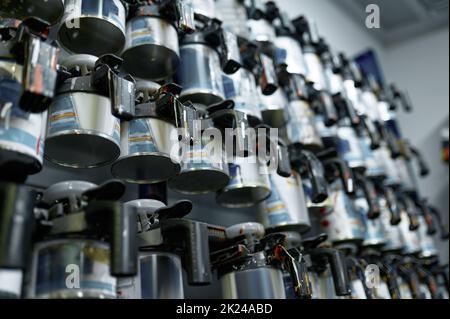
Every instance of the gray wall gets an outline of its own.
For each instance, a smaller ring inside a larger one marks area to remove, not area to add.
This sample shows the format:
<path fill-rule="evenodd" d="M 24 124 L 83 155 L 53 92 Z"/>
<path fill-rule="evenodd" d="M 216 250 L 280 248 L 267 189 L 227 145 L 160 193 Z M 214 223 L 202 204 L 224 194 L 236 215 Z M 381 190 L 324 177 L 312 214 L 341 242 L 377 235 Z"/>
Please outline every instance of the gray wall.
<path fill-rule="evenodd" d="M 448 27 L 438 31 L 426 34 L 402 43 L 390 46 L 384 50 L 384 69 L 388 79 L 396 82 L 402 87 L 407 89 L 413 102 L 414 112 L 410 114 L 399 112 L 399 118 L 403 133 L 421 150 L 431 168 L 431 173 L 427 178 L 420 180 L 420 190 L 434 205 L 438 207 L 447 223 L 449 219 L 449 167 L 441 161 L 441 132 L 443 127 L 449 126 L 449 31 Z M 441 249 L 442 259 L 448 261 L 449 246 L 448 242 L 442 243 Z"/>

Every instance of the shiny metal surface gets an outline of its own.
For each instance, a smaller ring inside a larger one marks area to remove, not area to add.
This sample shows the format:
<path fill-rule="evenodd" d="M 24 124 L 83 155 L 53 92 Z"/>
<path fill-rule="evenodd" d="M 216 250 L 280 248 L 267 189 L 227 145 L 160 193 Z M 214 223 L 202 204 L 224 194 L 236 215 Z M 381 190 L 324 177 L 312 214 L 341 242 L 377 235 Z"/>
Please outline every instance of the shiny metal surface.
<path fill-rule="evenodd" d="M 352 299 L 361 300 L 366 300 L 367 298 L 364 287 L 364 283 L 361 280 L 357 279 L 353 279 L 351 283 L 351 297 Z"/>
<path fill-rule="evenodd" d="M 278 89 L 275 93 L 269 96 L 266 96 L 260 93 L 260 109 L 262 113 L 263 121 L 272 127 L 281 129 L 286 125 L 288 118 L 286 113 L 286 109 L 289 103 L 285 94 L 282 89 Z"/>
<path fill-rule="evenodd" d="M 372 150 L 370 146 L 371 142 L 369 136 L 363 136 L 359 138 L 362 152 L 364 156 L 365 162 L 366 172 L 366 176 L 370 178 L 374 178 L 378 179 L 381 178 L 385 178 L 387 174 L 384 166 L 382 162 L 378 160 L 378 156 L 376 154 L 376 150 Z"/>
<path fill-rule="evenodd" d="M 350 199 L 345 193 L 342 188 L 340 180 L 336 180 L 330 187 L 330 191 L 329 195 L 333 203 L 333 209 L 331 213 L 322 217 L 320 225 L 323 231 L 326 232 L 330 241 L 336 244 L 345 243 L 362 243 L 364 239 L 364 227 L 361 216 L 359 211 L 355 209 L 354 203 Z"/>
<path fill-rule="evenodd" d="M 112 115 L 110 99 L 99 95 L 79 92 L 61 94 L 56 97 L 50 107 L 48 114 L 47 136 L 46 141 L 45 157 L 53 163 L 63 166 L 77 168 L 89 168 L 102 166 L 112 162 L 118 158 L 120 154 L 120 123 L 118 119 Z"/>
<path fill-rule="evenodd" d="M 179 157 L 171 157 L 173 147 L 177 142 L 177 133 L 175 127 L 171 123 L 161 120 L 153 118 L 146 118 L 144 119 L 137 119 L 127 122 L 122 120 L 121 127 L 121 154 L 118 160 L 113 164 L 111 169 L 112 175 L 131 183 L 152 183 L 166 181 L 175 176 L 180 170 Z"/>
<path fill-rule="evenodd" d="M 235 162 L 229 165 L 230 181 L 227 186 L 218 192 L 216 200 L 219 205 L 230 208 L 240 208 L 253 206 L 261 202 L 269 197 L 271 193 L 267 167 L 260 164 L 255 156 L 253 156 L 246 158 L 237 158 Z"/>
<path fill-rule="evenodd" d="M 306 204 L 306 200 L 300 176 L 294 172 L 290 178 L 285 178 L 275 173 L 270 175 L 271 189 L 271 196 L 263 203 L 260 214 L 260 218 L 266 229 L 289 230 L 293 230 L 302 233 L 308 231 L 311 227 L 311 223 Z"/>
<path fill-rule="evenodd" d="M 228 166 L 225 162 L 225 158 L 221 139 L 216 139 L 212 140 L 207 139 L 203 139 L 193 146 L 184 144 L 181 146 L 183 150 L 181 158 L 181 172 L 169 180 L 169 187 L 174 190 L 186 194 L 203 194 L 217 191 L 227 186 L 230 179 L 228 171 Z"/>
<path fill-rule="evenodd" d="M 364 240 L 362 246 L 367 247 L 380 248 L 386 244 L 386 240 L 384 235 L 382 222 L 381 218 L 373 219 L 368 219 L 369 206 L 366 199 L 363 195 L 359 193 L 358 198 L 354 201 L 355 207 L 360 213 L 364 225 L 365 233 Z"/>
<path fill-rule="evenodd" d="M 312 82 L 315 89 L 319 91 L 326 89 L 327 87 L 324 68 L 321 61 L 319 57 L 315 52 L 311 52 L 311 49 L 307 50 L 304 50 L 304 58 L 306 66 L 307 72 L 306 77 L 308 81 Z"/>
<path fill-rule="evenodd" d="M 195 13 L 198 14 L 211 18 L 216 18 L 217 13 L 216 12 L 216 5 L 214 0 L 186 0 L 187 3 L 191 5 L 194 10 Z"/>
<path fill-rule="evenodd" d="M 38 172 L 42 169 L 43 163 L 44 146 L 47 117 L 47 112 L 40 114 L 25 113 L 18 106 L 11 103 L 10 108 L 4 107 L 0 119 L 0 158 L 1 162 L 17 161 L 24 164 L 29 174 L 34 174 Z M 22 82 L 22 66 L 9 61 L 0 61 L 0 75 L 10 78 L 18 82 Z"/>
<path fill-rule="evenodd" d="M 322 140 L 317 130 L 314 114 L 308 102 L 301 100 L 293 101 L 288 104 L 288 115 L 287 132 L 289 144 L 294 145 L 299 145 L 307 149 L 316 150 L 323 148 Z"/>
<path fill-rule="evenodd" d="M 387 285 L 385 281 L 381 280 L 380 279 L 380 283 L 379 287 L 374 289 L 375 295 L 377 298 L 378 299 L 382 299 L 387 300 L 392 299 Z"/>
<path fill-rule="evenodd" d="M 378 100 L 375 94 L 371 91 L 365 90 L 364 92 L 363 90 L 361 97 L 362 101 L 365 105 L 365 110 L 366 108 L 367 115 L 371 120 L 376 121 L 380 121 L 381 117 L 378 111 Z"/>
<path fill-rule="evenodd" d="M 381 164 L 386 175 L 386 178 L 384 182 L 385 185 L 395 187 L 401 185 L 401 178 L 397 169 L 395 161 L 391 158 L 391 153 L 387 147 L 383 142 L 379 149 L 374 150 L 373 154 L 377 162 Z"/>
<path fill-rule="evenodd" d="M 352 80 L 344 80 L 344 83 L 343 83 L 345 95 L 351 102 L 357 113 L 363 115 L 367 115 L 367 111 L 366 106 L 362 98 L 362 93 L 361 89 L 356 87 L 354 81 Z"/>
<path fill-rule="evenodd" d="M 64 12 L 64 0 L 23 0 L 17 1 L 13 0 L 3 4 L 3 10 L 6 12 L 10 12 L 13 17 L 23 20 L 24 18 L 32 16 L 37 17 L 47 22 L 52 25 L 57 23 L 62 16 Z"/>
<path fill-rule="evenodd" d="M 0 299 L 20 298 L 22 293 L 22 288 L 23 272 L 22 270 L 6 269 L 0 269 Z"/>
<path fill-rule="evenodd" d="M 363 151 L 362 152 L 360 141 L 357 136 L 355 131 L 352 127 L 348 126 L 343 126 L 338 128 L 337 133 L 340 140 L 339 148 L 339 152 L 347 163 L 352 169 L 365 169 L 366 167 L 365 159 Z"/>
<path fill-rule="evenodd" d="M 231 272 L 221 277 L 220 280 L 222 287 L 222 295 L 224 299 L 285 299 L 286 297 L 283 279 L 283 275 L 281 270 L 269 267 L 260 267 L 241 271 Z"/>
<path fill-rule="evenodd" d="M 218 53 L 208 46 L 201 44 L 190 44 L 181 46 L 180 51 L 181 63 L 177 73 L 178 83 L 184 88 L 179 98 L 183 101 L 190 101 L 195 104 L 207 106 L 223 101 L 225 99 L 225 95 L 221 69 Z"/>
<path fill-rule="evenodd" d="M 319 274 L 315 272 L 309 272 L 309 276 L 312 287 L 313 294 L 312 299 L 320 299 L 325 300 L 340 299 L 340 297 L 336 296 L 335 292 L 333 279 L 331 273 L 329 266 L 328 265 L 326 270 Z"/>
<path fill-rule="evenodd" d="M 264 19 L 256 20 L 251 19 L 247 21 L 247 27 L 249 30 L 249 40 L 258 42 L 264 45 L 269 45 L 274 42 L 276 37 L 276 33 L 272 25 L 268 21 Z"/>
<path fill-rule="evenodd" d="M 123 67 L 127 72 L 136 77 L 156 81 L 160 81 L 170 77 L 175 73 L 180 63 L 177 31 L 173 25 L 163 19 L 152 17 L 143 16 L 141 17 L 136 17 L 127 22 L 126 32 L 127 36 L 127 41 L 125 49 L 122 55 L 124 63 Z"/>
<path fill-rule="evenodd" d="M 218 19 L 222 21 L 222 24 L 225 29 L 233 33 L 238 36 L 248 39 L 250 36 L 249 31 L 247 25 L 247 10 L 242 1 L 238 0 L 229 0 L 225 1 L 216 1 L 215 4 Z"/>
<path fill-rule="evenodd" d="M 138 277 L 118 279 L 118 294 L 120 299 L 184 299 L 183 282 L 182 275 L 183 271 L 180 257 L 174 254 L 161 252 L 141 252 L 139 256 L 139 266 Z"/>
<path fill-rule="evenodd" d="M 415 192 L 418 187 L 418 186 L 415 179 L 414 172 L 411 167 L 411 163 L 408 163 L 405 159 L 401 158 L 398 158 L 394 161 L 396 169 L 401 185 L 402 189 L 406 192 Z"/>
<path fill-rule="evenodd" d="M 126 15 L 125 8 L 120 0 L 105 0 L 101 1 L 81 0 L 65 0 L 65 12 L 58 31 L 58 42 L 63 48 L 72 53 L 83 53 L 98 56 L 109 53 L 120 53 L 125 44 L 125 21 Z"/>
<path fill-rule="evenodd" d="M 398 225 L 391 225 L 391 217 L 386 199 L 384 197 L 380 197 L 379 202 L 381 210 L 380 220 L 381 220 L 383 232 L 386 243 L 382 248 L 382 252 L 401 252 L 404 247 L 404 243 L 400 228 Z"/>
<path fill-rule="evenodd" d="M 299 43 L 294 39 L 290 37 L 286 36 L 280 36 L 275 38 L 275 45 L 277 50 L 276 55 L 276 64 L 281 65 L 286 65 L 289 73 L 294 74 L 307 75 L 307 69 L 305 64 L 303 52 L 301 47 Z"/>
<path fill-rule="evenodd" d="M 343 79 L 341 75 L 333 72 L 332 68 L 326 68 L 325 71 L 326 87 L 329 92 L 331 95 L 335 95 L 343 92 L 344 88 L 343 83 Z"/>
<path fill-rule="evenodd" d="M 61 299 L 94 298 L 99 299 L 109 298 L 116 299 L 116 279 L 110 275 L 110 260 L 109 256 L 110 252 L 109 245 L 96 241 L 71 239 L 69 240 L 56 240 L 35 244 L 33 255 L 32 278 L 29 294 L 30 298 L 46 299 L 50 298 Z M 79 288 L 72 286 L 79 283 Z"/>
<path fill-rule="evenodd" d="M 400 292 L 401 298 L 410 300 L 414 298 L 413 297 L 412 293 L 408 284 L 403 278 L 399 277 L 398 276 L 397 280 Z"/>
<path fill-rule="evenodd" d="M 262 116 L 260 106 L 260 91 L 257 87 L 255 77 L 253 73 L 243 68 L 232 75 L 228 76 L 224 75 L 225 93 L 226 98 L 234 101 L 235 105 L 234 110 L 242 112 L 252 117 L 262 120 Z"/>

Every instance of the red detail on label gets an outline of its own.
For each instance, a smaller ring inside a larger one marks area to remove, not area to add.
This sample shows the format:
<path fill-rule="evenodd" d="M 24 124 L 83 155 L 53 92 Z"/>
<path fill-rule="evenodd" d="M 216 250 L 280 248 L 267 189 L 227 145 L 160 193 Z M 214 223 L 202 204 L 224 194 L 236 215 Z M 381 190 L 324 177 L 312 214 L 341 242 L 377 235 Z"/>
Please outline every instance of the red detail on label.
<path fill-rule="evenodd" d="M 324 220 L 322 221 L 321 222 L 321 226 L 325 228 L 329 227 L 330 223 L 329 220 Z"/>
<path fill-rule="evenodd" d="M 321 207 L 319 210 L 319 213 L 323 215 L 327 213 L 327 209 L 325 207 Z"/>
<path fill-rule="evenodd" d="M 41 137 L 40 135 L 37 141 L 36 151 L 36 155 L 40 156 L 39 155 L 40 149 L 40 143 Z"/>

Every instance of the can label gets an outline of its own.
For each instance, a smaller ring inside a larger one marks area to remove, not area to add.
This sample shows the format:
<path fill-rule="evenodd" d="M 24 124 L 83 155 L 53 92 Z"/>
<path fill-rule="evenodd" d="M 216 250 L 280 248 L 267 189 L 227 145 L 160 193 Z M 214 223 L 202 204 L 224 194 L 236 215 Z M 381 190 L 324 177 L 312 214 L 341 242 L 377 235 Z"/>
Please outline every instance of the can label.
<path fill-rule="evenodd" d="M 276 62 L 278 65 L 287 63 L 287 60 L 288 54 L 287 50 L 283 48 L 277 47 L 276 50 L 275 58 Z"/>
<path fill-rule="evenodd" d="M 383 167 L 381 163 L 377 161 L 373 151 L 371 150 L 370 145 L 368 139 L 362 139 L 360 140 L 361 148 L 365 161 L 367 169 L 367 175 L 370 176 L 379 176 L 384 175 L 384 171 Z"/>
<path fill-rule="evenodd" d="M 46 113 L 40 114 L 32 114 L 23 112 L 19 107 L 13 107 L 8 127 L 7 128 L 3 122 L 0 122 L 0 149 L 2 145 L 5 147 L 35 158 L 41 163 L 43 162 L 43 158 L 45 130 L 45 123 Z"/>
<path fill-rule="evenodd" d="M 384 238 L 381 227 L 379 219 L 375 220 L 370 220 L 368 217 L 369 206 L 366 199 L 362 197 L 355 200 L 355 208 L 359 211 L 362 221 L 365 234 L 364 239 L 367 244 L 374 243 L 379 243 L 384 242 Z M 358 196 L 363 196 L 359 192 Z"/>
<path fill-rule="evenodd" d="M 131 46 L 137 46 L 147 44 L 155 44 L 156 42 L 154 35 L 154 31 L 152 27 L 151 21 L 147 18 L 143 17 L 139 17 L 130 21 L 131 35 L 130 33 L 131 42 Z"/>
<path fill-rule="evenodd" d="M 287 130 L 288 137 L 291 143 L 300 143 L 305 145 L 312 144 L 321 144 L 321 141 L 315 126 L 314 115 L 312 111 L 309 106 L 305 102 L 297 101 L 289 103 L 289 109 L 290 119 L 288 123 Z"/>
<path fill-rule="evenodd" d="M 321 226 L 327 233 L 332 241 L 349 240 L 357 239 L 360 240 L 364 240 L 364 226 L 360 212 L 355 207 L 353 203 L 338 185 L 341 181 L 337 181 L 330 186 L 332 190 L 330 194 L 334 208 L 332 213 L 326 216 L 322 221 Z"/>
<path fill-rule="evenodd" d="M 129 144 L 128 146 L 130 154 L 141 153 L 153 153 L 158 152 L 158 148 L 155 143 L 153 136 L 153 133 L 149 124 L 146 120 L 142 119 L 138 119 L 129 122 L 129 131 L 128 140 Z"/>
<path fill-rule="evenodd" d="M 239 165 L 233 164 L 230 163 L 229 166 L 230 177 L 231 177 L 228 187 L 233 187 L 242 184 L 242 180 L 241 171 L 240 173 L 241 168 Z"/>
<path fill-rule="evenodd" d="M 125 14 L 125 8 L 122 3 L 118 0 L 104 0 L 103 3 L 103 15 L 104 17 L 112 20 L 118 25 L 121 30 L 125 30 L 125 23 L 126 19 Z"/>
<path fill-rule="evenodd" d="M 271 189 L 272 190 L 271 195 L 265 202 L 265 211 L 267 219 L 269 226 L 273 226 L 291 222 L 292 221 L 290 215 L 286 206 L 278 192 L 278 190 L 273 180 L 272 176 L 269 177 Z"/>
<path fill-rule="evenodd" d="M 234 83 L 233 79 L 229 76 L 223 73 L 222 78 L 224 90 L 225 95 L 226 99 L 232 99 L 236 97 L 237 93 Z"/>
<path fill-rule="evenodd" d="M 77 119 L 77 115 L 75 109 L 73 98 L 69 95 L 58 95 L 54 100 L 50 108 L 49 114 L 48 125 L 48 134 L 51 135 L 56 134 L 60 132 L 79 129 L 79 125 Z"/>
<path fill-rule="evenodd" d="M 356 135 L 352 130 L 352 128 L 340 128 L 338 131 L 339 139 L 340 141 L 338 151 L 343 156 L 344 160 L 352 166 L 352 163 L 364 163 L 364 156 L 362 152 L 361 147 L 359 140 Z"/>

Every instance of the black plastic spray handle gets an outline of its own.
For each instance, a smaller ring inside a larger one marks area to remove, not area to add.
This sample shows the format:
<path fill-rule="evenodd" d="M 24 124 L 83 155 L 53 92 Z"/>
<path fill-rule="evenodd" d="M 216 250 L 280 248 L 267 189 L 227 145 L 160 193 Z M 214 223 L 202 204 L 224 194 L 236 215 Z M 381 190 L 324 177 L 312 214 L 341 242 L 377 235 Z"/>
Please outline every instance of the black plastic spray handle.
<path fill-rule="evenodd" d="M 31 250 L 31 243 L 34 224 L 34 207 L 36 200 L 36 193 L 16 184 L 8 183 L 0 183 L 0 268 L 18 269 L 22 269 L 26 267 L 28 254 Z"/>
<path fill-rule="evenodd" d="M 369 209 L 367 214 L 368 218 L 372 220 L 378 218 L 381 213 L 381 209 L 379 204 L 378 195 L 374 183 L 368 179 L 364 176 L 359 175 L 356 179 L 358 185 L 362 190 L 369 206 Z"/>
<path fill-rule="evenodd" d="M 355 108 L 353 104 L 348 98 L 344 97 L 341 95 L 336 95 L 334 98 L 335 102 L 339 109 L 340 109 L 341 113 L 340 117 L 343 118 L 347 117 L 350 121 L 351 125 L 356 128 L 360 126 L 361 122 L 361 118 L 360 117 L 357 113 Z"/>
<path fill-rule="evenodd" d="M 379 148 L 381 144 L 381 137 L 374 123 L 370 118 L 366 117 L 363 120 L 364 127 L 370 139 L 371 143 L 371 149 L 375 150 Z"/>
<path fill-rule="evenodd" d="M 137 263 L 138 257 L 137 240 L 136 236 L 137 232 L 136 213 L 135 209 L 130 207 L 125 207 L 122 203 L 115 201 L 104 201 L 100 200 L 91 202 L 86 209 L 86 218 L 90 228 L 96 235 L 103 234 L 108 240 L 111 246 L 110 262 L 111 266 L 110 272 L 112 276 L 119 277 L 130 277 L 136 275 L 138 270 Z"/>
<path fill-rule="evenodd" d="M 313 203 L 321 203 L 325 201 L 328 197 L 328 184 L 325 177 L 325 171 L 323 166 L 319 159 L 310 151 L 302 150 L 296 148 L 290 150 L 291 160 L 293 164 L 299 172 L 306 171 L 307 177 L 311 182 L 312 190 L 312 194 L 311 199 Z"/>
<path fill-rule="evenodd" d="M 292 172 L 291 164 L 290 164 L 288 148 L 285 143 L 280 140 L 279 139 L 277 148 L 278 156 L 278 162 L 277 171 L 278 175 L 282 176 L 287 178 L 287 177 L 291 176 Z"/>
<path fill-rule="evenodd" d="M 427 228 L 427 234 L 430 235 L 434 235 L 437 233 L 437 229 L 434 216 L 427 205 L 425 200 L 417 200 L 416 203 L 417 206 L 421 212 L 425 220 Z"/>
<path fill-rule="evenodd" d="M 412 146 L 409 146 L 409 149 L 416 159 L 419 166 L 419 173 L 421 177 L 425 177 L 429 175 L 430 171 L 430 169 L 423 156 L 420 151 L 416 148 Z"/>
<path fill-rule="evenodd" d="M 442 216 L 438 209 L 436 207 L 428 205 L 429 210 L 433 215 L 438 224 L 440 231 L 442 241 L 443 240 L 448 240 L 450 236 L 449 233 L 449 231 L 447 225 L 445 225 L 442 219 Z"/>
<path fill-rule="evenodd" d="M 212 278 L 210 257 L 209 244 L 209 238 L 208 225 L 203 223 L 198 222 L 185 219 L 168 219 L 161 222 L 161 227 L 165 243 L 175 247 L 184 248 L 184 256 L 183 254 L 184 267 L 188 276 L 188 281 L 190 285 L 207 285 L 211 283 Z"/>
<path fill-rule="evenodd" d="M 389 187 L 385 187 L 384 189 L 384 193 L 387 203 L 391 217 L 390 221 L 391 225 L 399 225 L 401 221 L 401 212 L 398 199 L 396 194 L 394 190 L 393 189 Z"/>
<path fill-rule="evenodd" d="M 401 200 L 401 202 L 408 216 L 409 222 L 409 228 L 412 232 L 413 231 L 417 230 L 420 226 L 419 216 L 417 212 L 417 207 L 413 200 L 408 196 L 404 195 Z"/>
<path fill-rule="evenodd" d="M 265 145 L 265 150 L 263 149 L 266 153 L 273 156 L 270 149 L 276 149 L 277 153 L 275 158 L 269 158 L 269 162 L 274 161 L 277 165 L 277 174 L 281 176 L 286 178 L 291 176 L 292 172 L 291 164 L 287 145 L 280 139 L 271 139 L 270 133 L 271 127 L 265 124 L 261 124 L 256 127 L 258 130 L 258 146 Z M 260 134 L 260 129 L 265 131 L 263 134 Z"/>
<path fill-rule="evenodd" d="M 355 184 L 353 175 L 351 170 L 345 161 L 340 158 L 335 158 L 331 159 L 328 159 L 323 162 L 326 169 L 329 169 L 333 171 L 337 171 L 341 180 L 343 184 L 344 190 L 348 195 L 353 195 L 355 191 Z"/>
<path fill-rule="evenodd" d="M 372 290 L 367 287 L 366 280 L 365 270 L 362 265 L 361 261 L 354 257 L 347 257 L 347 266 L 349 267 L 349 271 L 351 272 L 353 271 L 358 279 L 359 280 L 360 280 L 363 285 L 363 286 L 367 299 L 374 299 L 374 296 Z"/>
<path fill-rule="evenodd" d="M 398 273 L 396 267 L 398 267 L 394 264 L 391 263 L 395 262 L 397 262 L 393 260 L 379 261 L 379 259 L 376 263 L 380 269 L 380 270 L 385 276 L 387 280 L 387 283 L 388 289 L 392 299 L 401 299 L 401 293 L 397 279 L 398 279 Z"/>
<path fill-rule="evenodd" d="M 323 117 L 324 117 L 324 124 L 328 127 L 330 127 L 334 125 L 338 122 L 338 115 L 336 107 L 333 99 L 329 93 L 325 91 L 322 91 L 318 93 L 318 98 L 319 104 L 321 108 Z"/>
<path fill-rule="evenodd" d="M 347 265 L 346 256 L 341 252 L 335 249 L 325 248 L 317 248 L 310 251 L 309 253 L 314 259 L 314 256 L 321 256 L 326 258 L 329 262 L 333 279 L 335 290 L 337 296 L 347 296 L 351 294 L 351 287 L 349 275 L 347 269 Z"/>

